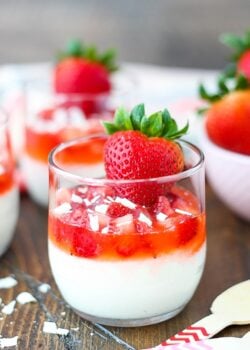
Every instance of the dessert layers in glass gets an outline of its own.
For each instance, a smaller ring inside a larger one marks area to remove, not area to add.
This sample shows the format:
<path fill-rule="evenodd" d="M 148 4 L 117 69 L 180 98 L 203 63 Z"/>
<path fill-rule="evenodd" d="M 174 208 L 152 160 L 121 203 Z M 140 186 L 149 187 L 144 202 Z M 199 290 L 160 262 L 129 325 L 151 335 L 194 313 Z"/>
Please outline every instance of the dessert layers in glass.
<path fill-rule="evenodd" d="M 132 80 L 128 79 L 125 75 L 121 75 L 112 80 L 112 90 L 106 93 L 105 92 L 96 94 L 92 93 L 56 93 L 53 88 L 51 81 L 46 79 L 39 81 L 35 80 L 28 83 L 26 87 L 26 101 L 25 105 L 26 109 L 24 137 L 25 141 L 24 151 L 21 158 L 21 165 L 25 180 L 28 192 L 35 201 L 40 204 L 46 206 L 48 205 L 48 157 L 49 153 L 54 147 L 63 142 L 79 137 L 95 134 L 103 133 L 103 127 L 101 121 L 106 120 L 110 120 L 113 116 L 114 110 L 118 104 L 129 104 L 131 87 L 133 86 Z"/>
<path fill-rule="evenodd" d="M 95 169 L 95 175 L 82 163 L 80 155 L 100 153 L 105 143 L 105 138 L 92 137 L 75 141 L 60 146 L 50 155 L 50 196 L 49 219 L 49 255 L 52 271 L 57 284 L 65 300 L 82 316 L 92 321 L 110 325 L 129 326 L 152 324 L 169 318 L 180 312 L 191 298 L 200 280 L 204 266 L 206 246 L 204 196 L 204 172 L 202 155 L 195 147 L 183 141 L 182 145 L 186 158 L 186 168 L 182 173 L 155 179 L 127 181 L 113 181 L 104 179 L 104 169 L 102 159 L 100 159 L 99 169 Z M 139 191 L 148 190 L 156 191 L 161 188 L 156 201 L 149 206 L 140 205 L 122 196 L 125 188 L 127 193 L 130 187 L 137 186 Z"/>

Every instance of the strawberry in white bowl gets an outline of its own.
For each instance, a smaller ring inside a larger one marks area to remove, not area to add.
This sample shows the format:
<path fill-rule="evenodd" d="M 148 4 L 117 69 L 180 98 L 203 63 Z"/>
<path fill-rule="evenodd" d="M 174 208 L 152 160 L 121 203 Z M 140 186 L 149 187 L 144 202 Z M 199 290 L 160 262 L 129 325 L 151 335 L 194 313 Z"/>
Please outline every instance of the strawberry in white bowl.
<path fill-rule="evenodd" d="M 204 132 L 201 142 L 206 158 L 206 173 L 212 188 L 225 205 L 240 217 L 249 221 L 250 217 L 249 203 L 250 201 L 250 105 L 250 85 L 247 77 L 238 72 L 232 76 L 223 74 L 219 76 L 218 85 L 218 92 L 211 94 L 207 92 L 204 86 L 200 86 L 200 96 L 209 103 L 205 113 Z"/>

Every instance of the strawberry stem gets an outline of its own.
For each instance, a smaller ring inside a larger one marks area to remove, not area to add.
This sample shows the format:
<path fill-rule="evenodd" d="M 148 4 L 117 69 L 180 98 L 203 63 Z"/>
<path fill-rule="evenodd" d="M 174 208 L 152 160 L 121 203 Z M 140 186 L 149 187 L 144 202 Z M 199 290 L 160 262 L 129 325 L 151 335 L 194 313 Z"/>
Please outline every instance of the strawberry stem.
<path fill-rule="evenodd" d="M 182 129 L 178 129 L 177 123 L 170 115 L 167 109 L 162 110 L 164 111 L 159 111 L 147 116 L 145 113 L 145 108 L 144 104 L 139 104 L 132 109 L 130 113 L 122 107 L 117 109 L 115 113 L 113 123 L 104 121 L 103 124 L 108 134 L 113 134 L 119 131 L 135 130 L 140 131 L 144 134 L 149 137 L 160 137 L 173 140 L 179 138 L 187 133 L 189 125 L 188 121 Z"/>

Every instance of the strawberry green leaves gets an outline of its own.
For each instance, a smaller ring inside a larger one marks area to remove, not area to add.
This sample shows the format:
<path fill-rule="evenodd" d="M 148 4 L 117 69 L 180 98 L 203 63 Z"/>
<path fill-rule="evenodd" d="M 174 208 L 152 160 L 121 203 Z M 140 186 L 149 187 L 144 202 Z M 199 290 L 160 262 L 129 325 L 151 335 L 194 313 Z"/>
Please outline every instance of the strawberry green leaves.
<path fill-rule="evenodd" d="M 221 42 L 232 49 L 233 49 L 234 53 L 233 54 L 233 58 L 234 60 L 238 60 L 238 59 L 246 50 L 250 49 L 250 31 L 248 30 L 243 36 L 239 36 L 232 34 L 225 34 L 221 35 L 220 40 Z"/>
<path fill-rule="evenodd" d="M 124 130 L 131 130 L 132 127 L 133 129 L 132 123 L 130 117 L 130 115 L 128 111 L 121 107 L 121 108 L 117 110 L 115 114 L 114 119 L 115 124 L 119 126 L 119 129 Z"/>
<path fill-rule="evenodd" d="M 103 122 L 105 128 L 108 134 L 113 134 L 118 131 L 135 130 L 140 131 L 144 134 L 149 137 L 161 137 L 172 140 L 179 138 L 184 135 L 187 131 L 189 126 L 188 123 L 181 129 L 179 129 L 175 120 L 170 116 L 169 112 L 165 109 L 161 111 L 156 112 L 148 116 L 145 113 L 145 109 L 144 104 L 140 104 L 135 106 L 130 113 L 123 108 L 118 108 L 115 114 L 113 123 L 109 122 Z"/>
<path fill-rule="evenodd" d="M 141 121 L 145 114 L 145 109 L 144 104 L 139 104 L 132 109 L 131 114 L 130 114 L 133 127 L 134 130 L 140 130 Z"/>
<path fill-rule="evenodd" d="M 220 74 L 218 77 L 217 82 L 217 89 L 216 93 L 209 93 L 203 84 L 199 84 L 198 91 L 199 95 L 202 99 L 211 103 L 213 103 L 223 98 L 223 97 L 231 92 L 238 90 L 242 90 L 249 89 L 250 87 L 249 81 L 244 75 L 240 74 L 239 74 L 235 77 L 228 76 L 224 74 Z"/>
<path fill-rule="evenodd" d="M 243 36 L 239 36 L 232 34 L 225 34 L 220 37 L 221 42 L 230 47 L 233 51 L 231 62 L 227 65 L 225 71 L 224 69 L 224 74 L 229 78 L 236 78 L 240 74 L 244 75 L 250 81 L 250 30 L 247 30 Z M 241 90 L 242 83 L 241 81 L 239 85 Z"/>
<path fill-rule="evenodd" d="M 113 134 L 118 131 L 125 130 L 133 130 L 133 127 L 129 112 L 122 107 L 120 107 L 120 108 L 116 110 L 114 117 L 114 121 L 113 123 L 104 121 L 103 124 L 108 134 L 112 135 Z"/>
<path fill-rule="evenodd" d="M 217 88 L 215 92 L 211 93 L 207 90 L 203 84 L 199 84 L 198 90 L 199 96 L 204 100 L 213 103 L 220 100 L 225 96 L 235 91 L 244 90 L 250 89 L 250 29 L 243 36 L 239 36 L 232 34 L 224 34 L 220 36 L 220 41 L 226 45 L 233 49 L 234 53 L 231 61 L 226 66 L 222 73 L 218 76 L 217 83 Z M 197 113 L 201 114 L 204 112 L 200 109 Z M 208 110 L 206 107 L 204 111 Z"/>
<path fill-rule="evenodd" d="M 99 63 L 106 67 L 106 69 L 110 72 L 117 71 L 118 67 L 115 62 L 116 57 L 116 53 L 115 50 L 111 49 L 108 50 L 103 53 L 99 53 L 96 47 L 92 45 L 87 46 L 77 39 L 73 39 L 68 42 L 66 46 L 64 51 L 59 53 L 58 57 L 59 61 L 69 57 L 83 58 L 90 61 Z"/>
<path fill-rule="evenodd" d="M 150 137 L 158 137 L 162 136 L 163 122 L 162 118 L 162 114 L 161 112 L 157 112 L 149 116 L 144 116 L 141 121 L 141 132 L 146 135 Z"/>

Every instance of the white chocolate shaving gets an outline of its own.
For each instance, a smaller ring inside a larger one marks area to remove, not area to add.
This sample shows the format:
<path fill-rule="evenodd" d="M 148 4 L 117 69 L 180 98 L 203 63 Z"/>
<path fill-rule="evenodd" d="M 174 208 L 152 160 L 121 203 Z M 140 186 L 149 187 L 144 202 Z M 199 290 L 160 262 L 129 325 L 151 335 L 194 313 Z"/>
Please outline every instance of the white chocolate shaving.
<path fill-rule="evenodd" d="M 69 331 L 68 329 L 58 328 L 57 327 L 56 323 L 54 322 L 45 321 L 43 327 L 43 331 L 44 333 L 55 334 L 62 335 L 66 335 L 70 332 Z"/>
<path fill-rule="evenodd" d="M 126 207 L 130 209 L 134 209 L 136 208 L 136 204 L 129 200 L 125 198 L 123 198 L 117 197 L 115 200 L 115 202 L 119 203 Z"/>
<path fill-rule="evenodd" d="M 37 302 L 37 301 L 32 294 L 31 294 L 27 292 L 21 292 L 16 298 L 17 302 L 21 304 L 31 303 L 33 302 Z"/>
<path fill-rule="evenodd" d="M 96 215 L 94 215 L 90 213 L 88 214 L 90 227 L 93 231 L 98 231 L 99 229 L 99 225 L 98 216 Z"/>
<path fill-rule="evenodd" d="M 149 226 L 152 226 L 152 222 L 145 214 L 141 213 L 140 214 L 138 218 L 138 220 L 145 223 Z"/>
<path fill-rule="evenodd" d="M 54 209 L 54 213 L 57 215 L 60 215 L 70 213 L 72 210 L 72 208 L 70 204 L 66 202 L 62 204 Z"/>
<path fill-rule="evenodd" d="M 156 215 L 157 220 L 162 222 L 166 220 L 167 216 L 167 215 L 161 212 Z"/>
<path fill-rule="evenodd" d="M 13 277 L 9 276 L 8 277 L 2 278 L 0 280 L 0 289 L 6 289 L 14 287 L 18 282 Z"/>
<path fill-rule="evenodd" d="M 16 337 L 8 338 L 0 338 L 0 347 L 1 349 L 7 347 L 17 346 L 17 344 L 18 336 L 14 336 Z"/>
<path fill-rule="evenodd" d="M 38 291 L 42 293 L 47 293 L 51 288 L 49 284 L 45 283 L 41 284 L 38 288 Z"/>
<path fill-rule="evenodd" d="M 104 204 L 99 204 L 101 205 L 96 205 L 95 207 L 95 211 L 102 214 L 106 214 L 108 209 L 108 205 Z"/>
<path fill-rule="evenodd" d="M 73 193 L 71 197 L 71 200 L 76 203 L 80 203 L 79 204 L 83 203 L 83 199 L 79 196 Z"/>
<path fill-rule="evenodd" d="M 14 310 L 16 302 L 15 300 L 14 300 L 9 303 L 10 304 L 5 305 L 1 311 L 5 314 L 8 315 L 12 314 Z"/>

